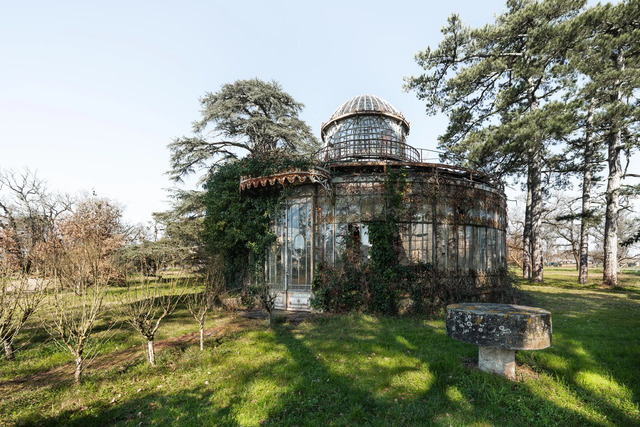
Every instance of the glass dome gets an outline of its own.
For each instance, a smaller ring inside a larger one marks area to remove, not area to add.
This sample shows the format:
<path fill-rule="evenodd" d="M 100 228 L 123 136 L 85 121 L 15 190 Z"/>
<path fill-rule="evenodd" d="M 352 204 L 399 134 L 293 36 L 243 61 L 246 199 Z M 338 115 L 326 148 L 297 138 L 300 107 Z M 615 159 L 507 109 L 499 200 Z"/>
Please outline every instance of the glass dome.
<path fill-rule="evenodd" d="M 321 134 L 324 145 L 321 157 L 325 162 L 394 160 L 401 161 L 419 161 L 419 153 L 412 147 L 406 144 L 406 139 L 409 133 L 410 127 L 409 123 L 400 112 L 387 101 L 376 96 L 364 94 L 354 97 L 348 100 L 337 109 L 326 123 L 322 125 Z"/>

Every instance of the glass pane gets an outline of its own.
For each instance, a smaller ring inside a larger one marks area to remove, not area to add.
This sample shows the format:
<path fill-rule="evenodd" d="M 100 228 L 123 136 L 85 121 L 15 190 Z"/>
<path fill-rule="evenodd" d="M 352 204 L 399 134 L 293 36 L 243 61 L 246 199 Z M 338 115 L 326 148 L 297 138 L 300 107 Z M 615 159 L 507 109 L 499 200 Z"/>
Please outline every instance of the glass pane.
<path fill-rule="evenodd" d="M 325 241 L 324 252 L 325 250 L 324 260 L 333 266 L 335 260 L 334 247 L 334 224 L 329 224 L 324 228 Z"/>
<path fill-rule="evenodd" d="M 448 259 L 447 268 L 452 269 L 456 269 L 458 265 L 457 254 L 458 256 L 457 241 L 458 235 L 456 225 L 447 225 L 446 227 L 448 232 L 447 241 L 448 239 Z"/>
<path fill-rule="evenodd" d="M 360 227 L 360 231 L 361 245 L 363 257 L 365 261 L 365 262 L 370 259 L 369 253 L 370 247 L 368 227 L 369 226 L 365 224 L 361 224 Z"/>
<path fill-rule="evenodd" d="M 423 228 L 424 224 L 420 223 L 413 223 L 411 226 L 411 261 L 416 263 L 423 261 L 424 243 L 424 237 Z"/>
<path fill-rule="evenodd" d="M 479 236 L 480 258 L 479 262 L 478 267 L 481 270 L 486 270 L 486 228 L 481 228 L 478 232 Z"/>
<path fill-rule="evenodd" d="M 346 240 L 345 240 L 348 232 L 347 228 L 347 224 L 341 223 L 343 224 L 336 224 L 335 233 L 335 240 L 334 259 L 336 263 L 340 262 L 345 249 L 345 244 Z"/>
<path fill-rule="evenodd" d="M 463 226 L 459 226 L 458 229 L 458 268 L 462 270 L 467 269 L 467 245 L 466 232 L 465 234 L 466 228 Z"/>
<path fill-rule="evenodd" d="M 401 242 L 401 246 L 400 263 L 407 263 L 411 258 L 411 224 L 399 224 L 399 231 Z"/>

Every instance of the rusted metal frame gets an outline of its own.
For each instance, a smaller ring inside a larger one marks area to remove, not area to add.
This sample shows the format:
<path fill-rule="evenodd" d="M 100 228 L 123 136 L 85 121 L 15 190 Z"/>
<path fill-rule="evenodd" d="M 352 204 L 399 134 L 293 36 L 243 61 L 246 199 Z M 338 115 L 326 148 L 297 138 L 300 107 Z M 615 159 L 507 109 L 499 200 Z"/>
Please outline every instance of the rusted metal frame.
<path fill-rule="evenodd" d="M 380 161 L 369 161 L 363 162 L 353 161 L 349 162 L 343 161 L 333 161 L 325 163 L 324 168 L 328 170 L 334 170 L 340 168 L 377 167 L 385 168 L 389 166 L 400 167 L 423 169 L 431 169 L 435 172 L 443 173 L 447 173 L 454 177 L 461 178 L 465 178 L 472 182 L 478 182 L 492 187 L 498 191 L 503 191 L 503 185 L 500 180 L 493 176 L 477 171 L 457 166 L 434 163 L 414 162 L 398 161 L 382 160 Z"/>
<path fill-rule="evenodd" d="M 326 163 L 340 162 L 346 159 L 373 159 L 377 158 L 412 163 L 421 163 L 421 156 L 419 151 L 407 143 L 395 140 L 385 140 L 378 138 L 372 138 L 370 139 L 362 139 L 342 141 L 325 145 L 319 152 L 319 158 Z"/>

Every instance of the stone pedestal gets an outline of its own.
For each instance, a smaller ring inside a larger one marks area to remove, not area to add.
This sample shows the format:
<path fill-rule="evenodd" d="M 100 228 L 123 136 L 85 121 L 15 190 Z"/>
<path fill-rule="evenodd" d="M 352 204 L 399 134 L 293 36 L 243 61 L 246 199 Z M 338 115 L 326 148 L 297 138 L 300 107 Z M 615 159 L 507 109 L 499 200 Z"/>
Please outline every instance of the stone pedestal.
<path fill-rule="evenodd" d="M 539 308 L 505 304 L 464 303 L 447 306 L 446 333 L 452 338 L 479 346 L 479 368 L 484 371 L 498 374 L 511 378 L 515 377 L 515 350 L 535 350 L 549 347 L 551 343 L 552 326 L 551 321 L 551 313 Z"/>
<path fill-rule="evenodd" d="M 516 351 L 479 346 L 479 358 L 478 365 L 480 370 L 504 376 L 511 378 L 515 378 L 515 352 Z"/>

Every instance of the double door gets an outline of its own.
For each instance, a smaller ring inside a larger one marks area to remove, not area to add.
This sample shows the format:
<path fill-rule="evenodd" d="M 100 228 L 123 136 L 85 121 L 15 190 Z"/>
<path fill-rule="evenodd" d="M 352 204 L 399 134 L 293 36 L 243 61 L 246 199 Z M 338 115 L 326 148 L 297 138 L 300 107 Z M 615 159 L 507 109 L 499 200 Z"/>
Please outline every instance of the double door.
<path fill-rule="evenodd" d="M 275 219 L 274 230 L 277 240 L 270 250 L 267 262 L 267 276 L 273 291 L 279 293 L 275 308 L 287 310 L 310 310 L 310 302 L 313 271 L 312 240 L 313 219 L 312 200 L 310 196 L 301 198 L 288 199 L 281 214 Z"/>

